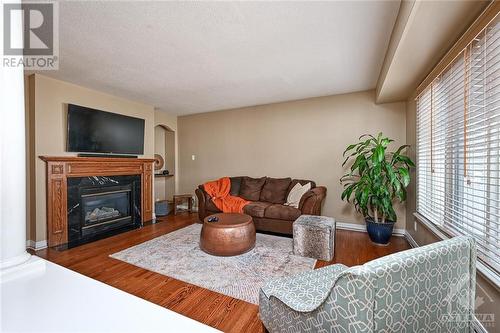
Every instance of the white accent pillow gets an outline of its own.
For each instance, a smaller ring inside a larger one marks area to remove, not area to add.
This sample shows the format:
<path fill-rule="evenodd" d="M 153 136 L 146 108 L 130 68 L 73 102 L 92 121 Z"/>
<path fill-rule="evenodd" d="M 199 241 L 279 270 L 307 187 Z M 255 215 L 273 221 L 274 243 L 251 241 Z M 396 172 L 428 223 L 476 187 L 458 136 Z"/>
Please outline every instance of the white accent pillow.
<path fill-rule="evenodd" d="M 310 182 L 303 185 L 299 183 L 296 184 L 290 191 L 287 198 L 287 202 L 283 205 L 294 207 L 298 209 L 300 201 L 303 195 L 311 189 L 311 184 Z"/>

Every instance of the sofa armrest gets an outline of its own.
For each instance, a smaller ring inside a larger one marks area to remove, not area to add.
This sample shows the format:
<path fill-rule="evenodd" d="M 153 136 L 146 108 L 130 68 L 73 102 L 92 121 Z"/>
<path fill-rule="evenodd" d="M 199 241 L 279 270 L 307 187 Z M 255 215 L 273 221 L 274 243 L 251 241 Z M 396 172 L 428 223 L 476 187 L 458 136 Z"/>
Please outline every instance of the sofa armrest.
<path fill-rule="evenodd" d="M 321 209 L 322 203 L 326 196 L 327 190 L 325 186 L 319 186 L 312 189 L 303 195 L 301 199 L 299 204 L 299 208 L 303 214 L 312 215 L 321 215 Z"/>
<path fill-rule="evenodd" d="M 200 221 L 203 222 L 203 220 L 208 214 L 206 210 L 207 199 L 207 195 L 205 191 L 202 189 L 202 185 L 195 190 L 195 191 L 198 201 L 198 213 Z"/>

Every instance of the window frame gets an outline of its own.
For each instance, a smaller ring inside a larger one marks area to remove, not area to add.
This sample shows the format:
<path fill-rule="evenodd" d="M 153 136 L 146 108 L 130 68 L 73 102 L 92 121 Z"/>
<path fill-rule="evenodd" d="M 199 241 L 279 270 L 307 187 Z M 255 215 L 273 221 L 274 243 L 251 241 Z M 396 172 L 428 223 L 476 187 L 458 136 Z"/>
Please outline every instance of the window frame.
<path fill-rule="evenodd" d="M 444 72 L 448 70 L 459 57 L 463 57 L 466 50 L 473 41 L 499 16 L 500 8 L 500 2 L 494 1 L 489 5 L 464 34 L 455 44 L 420 84 L 416 89 L 415 106 L 418 110 L 418 98 L 425 93 L 427 89 L 431 89 L 435 82 L 441 77 Z M 416 220 L 435 236 L 440 239 L 448 239 L 463 233 L 452 230 L 447 230 L 445 222 L 441 225 L 430 220 L 417 210 L 419 197 L 418 198 L 419 188 L 419 171 L 417 166 L 416 170 L 415 205 L 415 211 L 413 214 Z M 482 262 L 482 259 L 478 258 L 477 263 L 477 270 L 479 274 L 487 280 L 494 284 L 496 288 L 500 288 L 500 272 L 487 264 Z M 418 115 L 416 115 L 416 144 L 418 145 L 418 138 L 419 134 L 418 127 Z M 417 165 L 420 165 L 419 156 L 420 154 L 418 146 L 415 152 Z M 431 160 L 432 158 L 432 138 L 431 140 Z M 431 124 L 433 111 L 431 109 Z M 470 84 L 465 81 L 464 86 Z M 431 129 L 431 137 L 434 136 Z M 431 94 L 431 105 L 433 97 Z"/>

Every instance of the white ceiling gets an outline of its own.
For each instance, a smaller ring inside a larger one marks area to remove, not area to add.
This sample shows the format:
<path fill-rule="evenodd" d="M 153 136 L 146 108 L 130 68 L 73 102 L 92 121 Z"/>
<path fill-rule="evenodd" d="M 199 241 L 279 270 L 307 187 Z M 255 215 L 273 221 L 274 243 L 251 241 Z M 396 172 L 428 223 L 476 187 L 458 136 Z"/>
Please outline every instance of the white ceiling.
<path fill-rule="evenodd" d="M 60 2 L 60 70 L 43 74 L 120 96 L 154 105 L 160 109 L 181 115 L 366 90 L 375 88 L 399 7 L 400 1 L 355 1 L 333 2 Z"/>

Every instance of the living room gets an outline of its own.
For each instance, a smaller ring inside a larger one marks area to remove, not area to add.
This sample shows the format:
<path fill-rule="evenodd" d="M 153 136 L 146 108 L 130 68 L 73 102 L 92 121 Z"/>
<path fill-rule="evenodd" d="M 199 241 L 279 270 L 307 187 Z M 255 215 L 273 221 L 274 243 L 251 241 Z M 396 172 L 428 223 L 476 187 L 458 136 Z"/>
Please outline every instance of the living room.
<path fill-rule="evenodd" d="M 2 102 L 2 111 L 1 246 L 2 332 L 113 332 L 117 331 L 228 332 L 466 332 L 497 332 L 499 292 L 499 133 L 498 114 L 499 2 L 490 1 L 193 2 L 45 2 L 1 2 L 9 33 L 3 33 Z M 31 28 L 36 20 L 42 29 L 50 22 L 50 34 Z M 40 52 L 39 43 L 50 45 L 51 54 Z"/>

